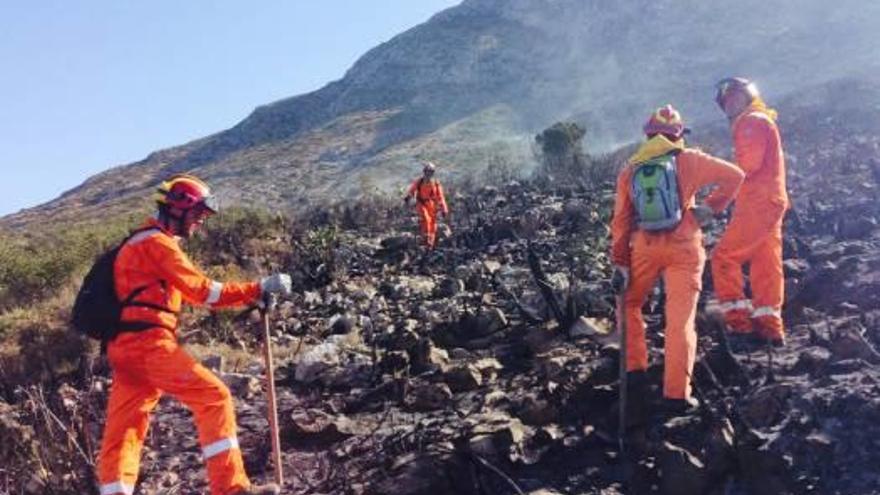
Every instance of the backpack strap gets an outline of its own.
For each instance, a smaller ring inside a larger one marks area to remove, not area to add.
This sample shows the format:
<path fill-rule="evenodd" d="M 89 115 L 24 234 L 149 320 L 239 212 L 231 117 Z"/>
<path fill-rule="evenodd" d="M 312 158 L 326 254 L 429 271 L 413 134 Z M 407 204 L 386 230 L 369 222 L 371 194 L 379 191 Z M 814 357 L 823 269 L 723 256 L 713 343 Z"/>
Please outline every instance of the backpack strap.
<path fill-rule="evenodd" d="M 173 311 L 169 308 L 157 304 L 135 300 L 135 298 L 145 291 L 150 285 L 146 285 L 135 288 L 120 304 L 122 308 L 134 306 L 135 307 L 144 307 L 172 314 L 177 314 L 180 312 Z M 119 245 L 120 250 L 127 242 L 138 234 L 152 230 L 161 231 L 156 227 L 149 226 L 138 229 L 131 232 L 129 236 Z M 139 327 L 145 324 L 149 324 L 152 327 L 162 326 L 156 324 L 144 322 L 120 322 L 120 325 L 124 331 L 125 327 L 134 325 Z M 164 281 L 160 280 L 159 282 L 164 288 L 165 284 Z"/>
<path fill-rule="evenodd" d="M 418 203 L 426 203 L 428 199 L 424 198 L 422 194 L 422 189 L 424 185 L 425 180 L 424 177 L 420 177 L 419 179 L 417 188 L 416 193 L 416 199 Z"/>
<path fill-rule="evenodd" d="M 147 289 L 150 285 L 144 285 L 133 290 L 121 303 L 122 308 L 131 306 L 138 307 L 144 307 L 156 310 L 173 314 L 177 314 L 179 313 L 164 306 L 152 303 L 133 300 L 139 295 Z M 158 282 L 164 286 L 163 280 Z"/>
<path fill-rule="evenodd" d="M 118 327 L 118 333 L 131 332 L 138 332 L 156 328 L 162 328 L 173 332 L 175 329 L 169 326 L 153 322 L 139 321 L 129 321 L 127 322 L 121 322 Z"/>
<path fill-rule="evenodd" d="M 417 201 L 421 203 L 425 203 L 438 199 L 437 188 L 437 184 L 436 179 L 431 179 L 428 184 L 431 188 L 429 194 L 426 198 L 422 196 L 422 187 L 425 183 L 424 177 L 419 179 L 419 186 L 417 192 Z"/>

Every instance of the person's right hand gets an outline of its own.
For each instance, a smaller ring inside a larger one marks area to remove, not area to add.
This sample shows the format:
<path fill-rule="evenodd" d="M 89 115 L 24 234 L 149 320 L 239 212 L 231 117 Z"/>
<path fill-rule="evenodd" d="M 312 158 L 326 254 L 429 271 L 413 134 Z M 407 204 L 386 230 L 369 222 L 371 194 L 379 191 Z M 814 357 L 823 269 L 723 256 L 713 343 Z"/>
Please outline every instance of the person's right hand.
<path fill-rule="evenodd" d="M 621 294 L 628 288 L 630 280 L 630 270 L 626 267 L 615 265 L 611 281 L 612 290 L 617 294 Z"/>
<path fill-rule="evenodd" d="M 292 280 L 290 274 L 278 273 L 263 278 L 260 282 L 261 292 L 263 295 L 272 294 L 277 294 L 283 296 L 289 296 L 292 292 Z"/>

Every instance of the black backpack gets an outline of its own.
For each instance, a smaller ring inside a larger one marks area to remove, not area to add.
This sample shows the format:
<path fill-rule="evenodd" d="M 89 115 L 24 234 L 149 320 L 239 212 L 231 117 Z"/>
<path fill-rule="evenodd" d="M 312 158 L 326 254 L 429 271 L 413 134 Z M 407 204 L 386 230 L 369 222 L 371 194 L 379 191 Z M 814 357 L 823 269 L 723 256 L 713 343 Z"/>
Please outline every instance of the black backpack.
<path fill-rule="evenodd" d="M 135 290 L 121 302 L 116 295 L 114 276 L 114 265 L 121 248 L 131 237 L 140 232 L 153 229 L 145 228 L 133 232 L 120 244 L 104 253 L 97 259 L 85 277 L 75 300 L 72 312 L 71 322 L 74 328 L 80 333 L 103 342 L 110 342 L 122 328 L 121 321 L 121 315 L 124 307 L 130 305 L 135 297 L 147 287 L 142 287 Z"/>

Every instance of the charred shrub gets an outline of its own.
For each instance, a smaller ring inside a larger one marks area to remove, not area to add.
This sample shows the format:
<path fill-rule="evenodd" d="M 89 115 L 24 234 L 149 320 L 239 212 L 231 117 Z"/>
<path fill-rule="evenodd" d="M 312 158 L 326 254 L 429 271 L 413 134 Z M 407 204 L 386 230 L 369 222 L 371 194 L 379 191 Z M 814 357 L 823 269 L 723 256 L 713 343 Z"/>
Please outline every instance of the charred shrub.
<path fill-rule="evenodd" d="M 246 208 L 229 208 L 208 221 L 200 234 L 188 242 L 187 250 L 204 265 L 224 265 L 232 263 L 242 266 L 246 265 L 249 259 L 259 254 L 259 243 L 283 237 L 289 225 L 285 217 L 279 214 L 274 215 L 265 210 Z"/>
<path fill-rule="evenodd" d="M 311 229 L 301 236 L 294 236 L 291 242 L 293 248 L 284 264 L 288 271 L 293 274 L 295 285 L 304 289 L 312 289 L 322 287 L 333 281 L 339 274 L 344 273 L 345 267 L 339 255 L 340 239 L 340 231 L 338 225 L 332 224 Z"/>

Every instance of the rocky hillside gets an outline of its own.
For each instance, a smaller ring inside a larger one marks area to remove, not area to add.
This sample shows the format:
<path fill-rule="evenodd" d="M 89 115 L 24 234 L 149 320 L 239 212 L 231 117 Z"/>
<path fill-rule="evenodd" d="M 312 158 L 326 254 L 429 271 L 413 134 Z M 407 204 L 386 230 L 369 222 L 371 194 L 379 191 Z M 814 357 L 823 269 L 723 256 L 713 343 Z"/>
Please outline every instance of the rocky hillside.
<path fill-rule="evenodd" d="M 790 344 L 782 350 L 731 348 L 701 304 L 696 388 L 703 405 L 696 415 L 663 417 L 656 407 L 662 373 L 662 286 L 646 306 L 652 362 L 644 426 L 632 433 L 625 456 L 618 454 L 616 440 L 617 358 L 609 276 L 607 225 L 611 202 L 611 178 L 583 186 L 535 181 L 491 186 L 455 195 L 453 233 L 436 253 L 425 256 L 414 245 L 412 220 L 398 210 L 360 204 L 325 222 L 304 244 L 300 233 L 289 232 L 251 239 L 243 253 L 229 248 L 223 236 L 201 257 L 210 267 L 269 263 L 295 273 L 297 293 L 272 316 L 278 371 L 283 455 L 290 493 L 413 495 L 552 494 L 663 494 L 690 495 L 871 494 L 880 492 L 880 427 L 880 353 L 880 201 L 880 109 L 863 103 L 877 100 L 877 85 L 845 80 L 781 102 L 781 123 L 790 161 L 789 177 L 794 208 L 787 222 L 784 253 L 787 288 L 786 314 Z M 108 382 L 107 370 L 83 365 L 51 380 L 37 372 L 25 375 L 33 381 L 9 393 L 0 404 L 0 479 L 16 493 L 87 493 Z M 235 395 L 248 471 L 256 480 L 271 478 L 259 359 L 251 353 L 256 321 L 208 318 L 189 319 L 187 339 L 230 386 Z M 205 487 L 190 414 L 169 399 L 160 404 L 145 451 L 139 493 L 200 493 Z M 705 148 L 726 149 L 730 141 L 720 127 L 696 136 Z M 216 327 L 227 328 L 226 340 L 245 350 L 221 353 Z M 710 245 L 724 225 L 710 228 Z"/>
<path fill-rule="evenodd" d="M 531 135 L 560 119 L 576 119 L 587 126 L 589 147 L 602 150 L 633 137 L 646 112 L 667 100 L 678 104 L 693 121 L 718 118 L 711 104 L 712 83 L 730 73 L 748 74 L 760 80 L 774 98 L 841 77 L 880 75 L 879 49 L 880 4 L 858 0 L 832 2 L 793 0 L 722 2 L 666 0 L 650 2 L 604 2 L 597 0 L 469 0 L 367 52 L 342 78 L 317 91 L 261 106 L 233 128 L 175 148 L 156 152 L 140 162 L 108 170 L 49 203 L 0 219 L 0 228 L 19 228 L 100 218 L 137 209 L 146 193 L 163 177 L 174 171 L 192 171 L 215 183 L 226 202 L 298 210 L 379 188 L 394 191 L 415 172 L 414 157 L 440 160 L 448 176 L 465 176 L 483 168 L 490 159 L 529 165 Z"/>

